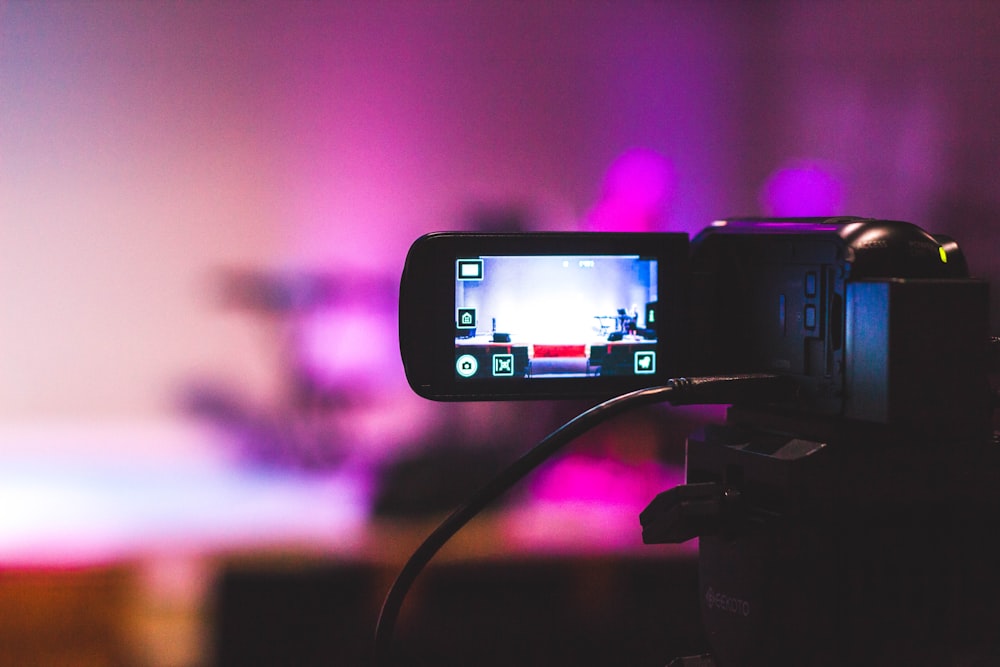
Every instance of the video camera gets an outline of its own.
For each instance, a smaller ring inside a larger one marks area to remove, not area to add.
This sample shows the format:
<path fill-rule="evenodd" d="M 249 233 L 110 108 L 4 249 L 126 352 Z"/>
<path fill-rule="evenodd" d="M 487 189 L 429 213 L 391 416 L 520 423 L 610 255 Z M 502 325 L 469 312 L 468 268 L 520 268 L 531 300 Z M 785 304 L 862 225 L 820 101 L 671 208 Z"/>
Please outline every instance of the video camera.
<path fill-rule="evenodd" d="M 698 234 L 638 233 L 430 234 L 413 243 L 407 258 L 400 287 L 400 348 L 408 381 L 419 395 L 438 400 L 499 400 L 612 396 L 692 375 L 764 373 L 790 378 L 797 388 L 793 398 L 746 398 L 730 405 L 725 424 L 709 425 L 688 438 L 686 484 L 658 495 L 640 517 L 646 543 L 682 542 L 698 536 L 701 609 L 711 654 L 677 662 L 725 667 L 897 664 L 935 665 L 1000 655 L 992 626 L 1000 617 L 992 559 L 999 555 L 989 538 L 1000 514 L 1000 463 L 992 434 L 988 284 L 972 278 L 958 243 L 902 221 L 840 218 L 719 220 Z"/>

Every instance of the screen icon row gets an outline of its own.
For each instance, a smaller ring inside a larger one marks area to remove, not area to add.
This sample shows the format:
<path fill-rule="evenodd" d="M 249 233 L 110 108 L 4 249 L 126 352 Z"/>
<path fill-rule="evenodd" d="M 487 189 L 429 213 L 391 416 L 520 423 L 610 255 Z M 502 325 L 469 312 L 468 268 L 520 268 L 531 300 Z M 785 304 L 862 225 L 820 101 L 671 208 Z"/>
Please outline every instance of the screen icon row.
<path fill-rule="evenodd" d="M 504 354 L 492 354 L 492 375 L 496 377 L 513 377 L 515 374 L 514 367 L 514 355 L 509 353 Z M 462 354 L 456 361 L 456 370 L 459 375 L 466 378 L 474 376 L 479 371 L 479 363 L 475 356 L 467 354 Z"/>
<path fill-rule="evenodd" d="M 497 377 L 515 377 L 514 355 L 510 353 L 492 354 L 492 376 Z M 634 373 L 638 375 L 656 373 L 656 351 L 635 351 L 633 357 Z M 479 362 L 476 357 L 470 354 L 461 354 L 456 361 L 456 371 L 461 377 L 468 378 L 475 376 L 479 370 Z"/>

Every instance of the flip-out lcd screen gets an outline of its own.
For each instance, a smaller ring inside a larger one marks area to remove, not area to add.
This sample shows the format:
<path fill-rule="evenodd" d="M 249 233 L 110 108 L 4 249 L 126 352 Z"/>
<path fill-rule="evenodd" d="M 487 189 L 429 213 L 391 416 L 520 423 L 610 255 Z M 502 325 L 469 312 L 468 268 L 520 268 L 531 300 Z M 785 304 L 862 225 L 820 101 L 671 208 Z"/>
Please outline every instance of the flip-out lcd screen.
<path fill-rule="evenodd" d="M 655 375 L 658 369 L 658 259 L 639 255 L 586 255 L 467 256 L 458 258 L 455 265 L 455 309 L 454 370 L 456 381 L 511 378 L 534 379 Z"/>
<path fill-rule="evenodd" d="M 495 400 L 609 397 L 656 385 L 685 370 L 688 237 L 679 233 L 577 233 L 473 234 L 440 231 L 420 237 L 409 249 L 400 284 L 400 350 L 408 383 L 419 395 L 437 400 Z"/>

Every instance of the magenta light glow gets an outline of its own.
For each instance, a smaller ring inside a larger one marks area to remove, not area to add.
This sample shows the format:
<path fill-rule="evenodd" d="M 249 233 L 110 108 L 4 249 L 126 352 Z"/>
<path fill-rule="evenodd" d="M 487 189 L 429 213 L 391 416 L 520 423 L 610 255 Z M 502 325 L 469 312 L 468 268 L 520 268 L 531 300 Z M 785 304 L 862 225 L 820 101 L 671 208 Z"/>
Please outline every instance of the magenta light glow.
<path fill-rule="evenodd" d="M 767 229 L 768 233 L 796 233 L 806 231 L 835 231 L 840 228 L 835 224 L 824 224 L 820 222 L 794 221 L 770 221 L 742 220 L 740 221 L 718 221 L 711 226 L 716 227 L 722 227 L 736 229 Z"/>
<path fill-rule="evenodd" d="M 843 214 L 844 197 L 844 185 L 841 179 L 837 177 L 831 167 L 815 160 L 802 160 L 789 163 L 773 172 L 764 185 L 760 195 L 762 208 L 767 215 L 777 217 L 801 217 L 830 216 Z"/>
<path fill-rule="evenodd" d="M 684 468 L 650 461 L 627 463 L 608 457 L 585 455 L 570 455 L 560 459 L 543 469 L 529 486 L 528 498 L 521 507 L 513 509 L 504 521 L 505 538 L 515 549 L 533 552 L 570 552 L 584 550 L 590 552 L 617 552 L 643 549 L 639 514 L 657 494 L 684 482 Z"/>
<path fill-rule="evenodd" d="M 614 160 L 606 172 L 603 184 L 601 199 L 590 213 L 586 221 L 588 229 L 595 231 L 660 231 L 666 223 L 667 210 L 676 190 L 676 176 L 673 164 L 664 156 L 648 148 L 635 148 L 627 151 Z"/>
<path fill-rule="evenodd" d="M 395 379 L 401 374 L 398 354 L 394 354 L 397 344 L 396 324 L 392 315 L 359 303 L 333 305 L 309 315 L 304 323 L 299 348 L 303 362 L 316 381 L 328 387 L 352 387 L 356 393 L 360 387 L 365 389 L 364 395 L 377 391 L 384 391 L 389 378 Z"/>

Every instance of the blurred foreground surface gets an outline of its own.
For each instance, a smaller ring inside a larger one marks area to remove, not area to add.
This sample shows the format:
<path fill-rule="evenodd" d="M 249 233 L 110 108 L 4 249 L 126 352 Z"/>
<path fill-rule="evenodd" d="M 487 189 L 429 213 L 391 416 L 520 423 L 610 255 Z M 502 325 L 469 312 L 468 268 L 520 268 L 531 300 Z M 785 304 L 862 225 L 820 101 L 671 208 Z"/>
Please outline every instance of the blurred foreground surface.
<path fill-rule="evenodd" d="M 0 434 L 5 461 L 0 477 L 0 665 L 211 665 L 364 664 L 381 600 L 401 565 L 441 517 L 382 517 L 372 514 L 373 478 L 362 470 L 284 471 L 235 463 L 216 432 L 188 424 L 6 428 Z M 670 652 L 697 650 L 700 637 L 696 611 L 695 548 L 643 547 L 634 505 L 641 495 L 624 489 L 631 471 L 569 456 L 538 476 L 527 494 L 476 521 L 449 543 L 419 581 L 404 609 L 398 633 L 400 651 L 414 664 L 556 664 L 613 664 L 624 655 L 630 664 L 656 664 Z M 677 470 L 666 468 L 645 481 L 644 487 L 676 480 Z M 594 483 L 612 491 L 598 494 Z"/>

